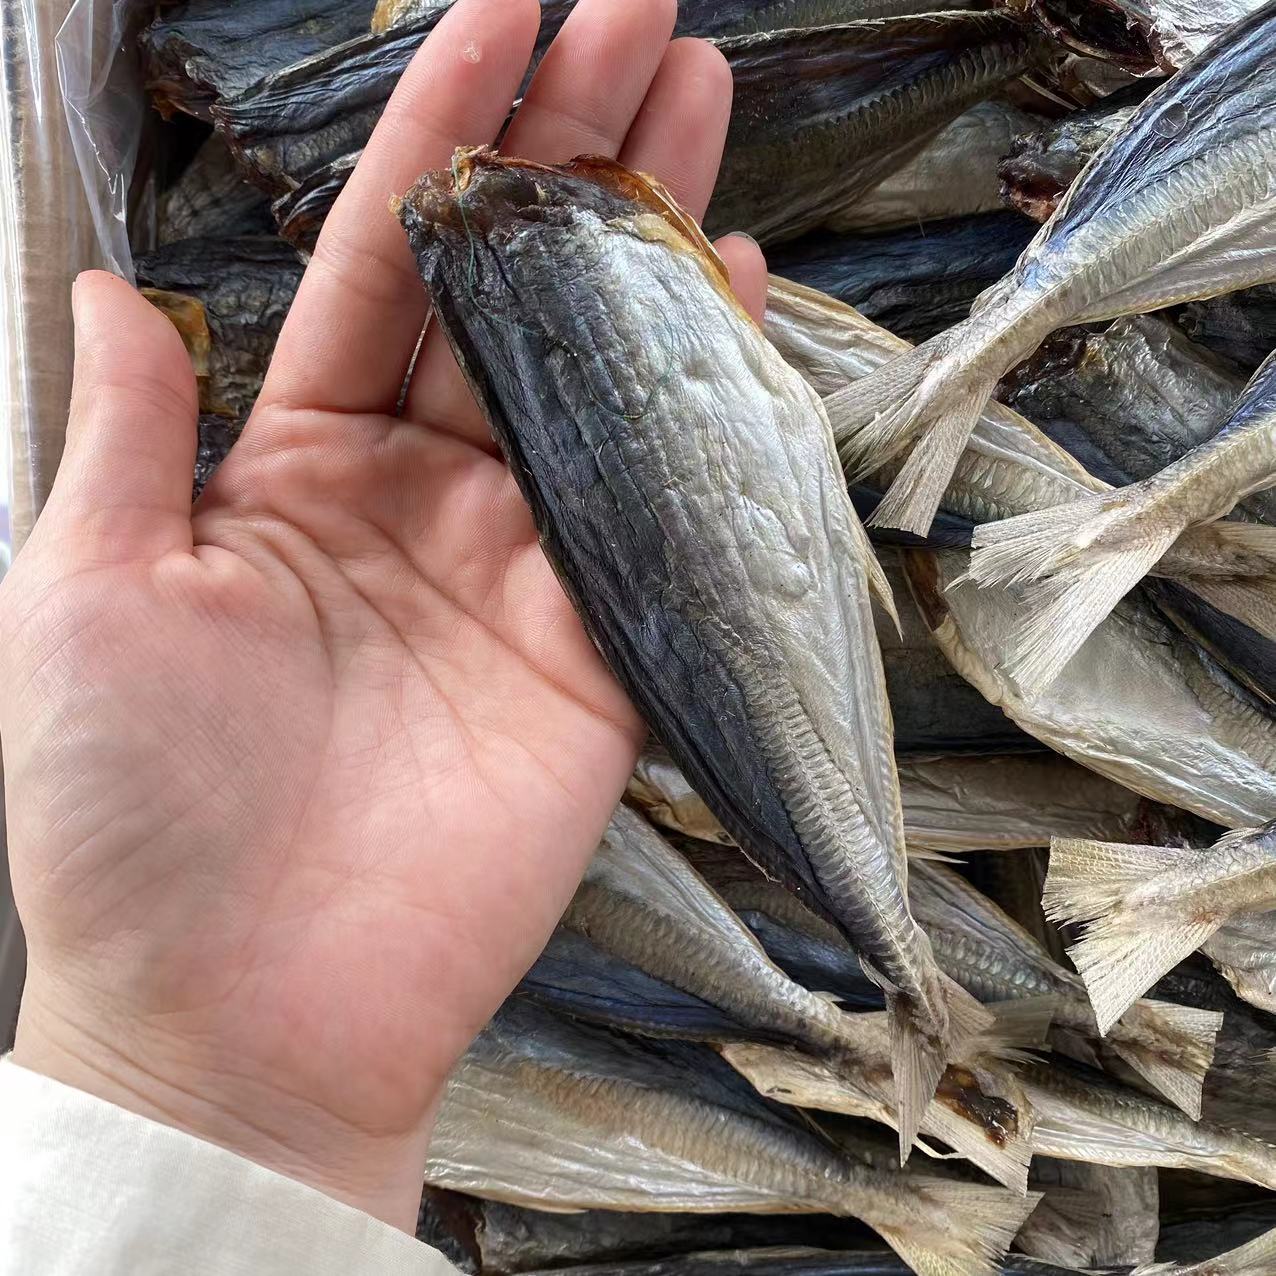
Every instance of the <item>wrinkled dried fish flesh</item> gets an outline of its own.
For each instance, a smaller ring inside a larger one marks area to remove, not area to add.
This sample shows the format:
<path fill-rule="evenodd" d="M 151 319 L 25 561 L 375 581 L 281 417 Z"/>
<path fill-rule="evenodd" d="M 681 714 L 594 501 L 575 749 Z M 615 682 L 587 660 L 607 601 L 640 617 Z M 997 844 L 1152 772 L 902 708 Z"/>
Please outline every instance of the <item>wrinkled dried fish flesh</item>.
<path fill-rule="evenodd" d="M 768 264 L 775 274 L 835 297 L 907 340 L 922 341 L 965 318 L 975 297 L 1006 274 L 1032 236 L 1032 224 L 1019 214 L 1004 212 L 940 220 L 921 226 L 870 235 L 834 235 L 817 231 L 768 253 Z"/>
<path fill-rule="evenodd" d="M 1276 360 L 1274 356 L 1259 369 L 1215 434 L 1155 474 L 1125 488 L 982 527 L 975 534 L 971 576 L 981 584 L 1027 584 L 1027 611 L 1014 636 L 1008 671 L 1026 689 L 1040 688 L 1056 677 L 1108 611 L 1150 570 L 1189 527 L 1212 523 L 1230 513 L 1240 500 L 1276 485 Z M 1266 575 L 1234 585 L 1257 601 L 1239 610 L 1264 637 L 1276 640 L 1276 527 L 1230 521 L 1215 527 L 1240 550 L 1249 550 Z"/>
<path fill-rule="evenodd" d="M 1240 997 L 1250 1004 L 1276 1015 L 1276 916 L 1269 914 L 1247 914 L 1233 915 L 1204 945 L 1202 950 Z"/>
<path fill-rule="evenodd" d="M 304 179 L 296 187 L 273 201 L 271 208 L 279 234 L 290 243 L 304 252 L 313 252 L 324 222 L 362 155 L 360 150 L 327 162 Z"/>
<path fill-rule="evenodd" d="M 890 988 L 901 1145 L 907 1148 L 946 1063 L 961 1042 L 987 1030 L 989 1017 L 968 994 L 945 981 L 907 908 L 905 847 L 886 693 L 869 595 L 889 593 L 844 489 L 819 399 L 768 343 L 731 296 L 724 270 L 696 228 L 656 186 L 602 160 L 552 170 L 480 151 L 459 153 L 451 172 L 427 176 L 403 199 L 400 210 L 440 322 L 533 510 L 544 546 L 593 639 L 651 726 L 744 851 L 838 922 Z M 531 367 L 546 390 L 529 411 L 524 379 Z M 570 292 L 543 285 L 566 269 L 576 280 Z"/>
<path fill-rule="evenodd" d="M 1152 86 L 1143 82 L 1086 111 L 1074 112 L 1019 134 L 997 164 L 1002 200 L 1038 222 L 1045 222 L 1056 211 L 1058 204 L 1087 164 L 1127 123 Z"/>
<path fill-rule="evenodd" d="M 246 183 L 221 139 L 213 136 L 204 143 L 175 183 L 162 194 L 159 203 L 158 231 L 160 244 L 195 238 L 233 238 L 272 232 L 275 227 L 268 202 L 259 190 Z"/>
<path fill-rule="evenodd" d="M 1111 1264 L 1123 1267 L 1154 1259 L 1160 1229 L 1158 1171 L 1150 1167 L 1114 1167 L 1036 1157 L 1033 1164 L 1032 1186 L 1045 1194 L 1016 1239 L 1016 1245 L 1026 1252 L 1069 1268 L 1091 1270 Z"/>
<path fill-rule="evenodd" d="M 1156 71 L 1173 72 L 1183 68 L 1234 25 L 1257 9 L 1263 0 L 1208 0 L 1208 4 L 1185 0 L 1011 0 L 1011 7 L 1031 10 L 1054 34 L 1081 52 L 1112 61 L 1138 74 Z"/>
<path fill-rule="evenodd" d="M 1175 313 L 1175 320 L 1189 337 L 1224 358 L 1245 376 L 1255 371 L 1271 351 L 1276 335 L 1276 287 L 1269 285 L 1259 285 L 1220 297 L 1187 304 Z"/>
<path fill-rule="evenodd" d="M 938 642 L 961 672 L 1031 734 L 1076 761 L 1153 800 L 1177 806 L 1224 827 L 1248 827 L 1264 822 L 1276 808 L 1276 716 L 1271 706 L 1248 693 L 1209 656 L 1169 626 L 1143 598 L 1130 594 L 1103 622 L 1049 690 L 1031 699 L 1019 692 L 1001 667 L 1019 609 L 1015 591 L 957 582 L 967 573 L 969 555 L 956 551 L 933 554 L 915 550 L 906 556 L 908 575 Z"/>
<path fill-rule="evenodd" d="M 1005 101 L 992 99 L 973 106 L 947 125 L 913 158 L 845 210 L 826 215 L 822 224 L 833 233 L 855 233 L 909 226 L 943 217 L 998 211 L 1002 205 L 997 163 L 1010 149 L 1016 137 L 1030 131 L 1040 120 Z"/>
<path fill-rule="evenodd" d="M 179 110 L 207 120 L 212 103 L 241 92 L 263 76 L 365 34 L 373 9 L 373 0 L 255 0 L 250 4 L 228 3 L 224 0 L 188 0 L 168 7 L 140 37 L 147 88 L 164 114 Z"/>
<path fill-rule="evenodd" d="M 1058 327 L 1137 313 L 1270 280 L 1276 271 L 1276 153 L 1269 143 L 1276 117 L 1276 8 L 1270 4 L 1232 29 L 1225 38 L 1151 95 L 1086 170 L 1005 280 L 983 295 L 970 319 L 839 395 L 828 406 L 852 477 L 870 472 L 924 438 L 927 444 L 913 449 L 876 516 L 877 522 L 923 535 L 929 527 L 969 434 L 999 379 Z"/>
<path fill-rule="evenodd" d="M 780 31 L 723 40 L 719 45 L 733 68 L 735 91 L 731 125 L 717 187 L 704 224 L 711 235 L 745 230 L 764 244 L 793 237 L 846 209 L 919 151 L 939 129 L 1041 58 L 1045 47 L 1032 28 L 1005 14 L 946 13 L 859 22 L 804 31 Z"/>
<path fill-rule="evenodd" d="M 1104 1074 L 1054 1056 L 1039 1063 L 1026 1064 L 1020 1075 L 1038 1116 L 1032 1139 L 1037 1152 L 1054 1158 L 1119 1166 L 1152 1166 L 1195 1170 L 1216 1177 L 1235 1179 L 1268 1188 L 1276 1187 L 1276 1147 L 1236 1130 L 1192 1120 L 1177 1109 L 1114 1082 Z"/>
<path fill-rule="evenodd" d="M 542 1209 L 610 1208 L 637 1211 L 836 1213 L 859 1218 L 874 1228 L 921 1276 L 992 1276 L 999 1255 L 1035 1202 L 1005 1190 L 874 1168 L 831 1146 L 793 1116 L 759 1098 L 748 1084 L 702 1046 L 640 1041 L 559 1019 L 515 998 L 493 1020 L 450 1077 L 433 1134 L 425 1176 L 428 1183 Z"/>
<path fill-rule="evenodd" d="M 195 316 L 177 324 L 190 343 L 191 326 L 201 323 L 207 331 L 207 367 L 200 379 L 201 410 L 241 421 L 247 417 L 258 394 L 274 350 L 275 343 L 304 271 L 294 251 L 274 237 L 263 236 L 226 240 L 186 240 L 164 246 L 135 260 L 138 282 L 144 289 L 169 294 L 163 309 L 174 311 L 174 297 L 185 299 Z"/>

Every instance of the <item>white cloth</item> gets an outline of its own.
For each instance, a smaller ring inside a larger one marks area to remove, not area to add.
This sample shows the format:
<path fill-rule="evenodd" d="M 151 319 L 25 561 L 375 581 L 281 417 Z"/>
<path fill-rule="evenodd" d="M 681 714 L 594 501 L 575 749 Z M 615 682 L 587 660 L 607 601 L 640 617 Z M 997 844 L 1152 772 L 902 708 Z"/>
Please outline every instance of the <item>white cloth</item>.
<path fill-rule="evenodd" d="M 441 1254 L 389 1225 L 230 1152 L 42 1076 L 5 1059 L 0 1061 L 0 1276 L 284 1276 L 458 1276 Z"/>

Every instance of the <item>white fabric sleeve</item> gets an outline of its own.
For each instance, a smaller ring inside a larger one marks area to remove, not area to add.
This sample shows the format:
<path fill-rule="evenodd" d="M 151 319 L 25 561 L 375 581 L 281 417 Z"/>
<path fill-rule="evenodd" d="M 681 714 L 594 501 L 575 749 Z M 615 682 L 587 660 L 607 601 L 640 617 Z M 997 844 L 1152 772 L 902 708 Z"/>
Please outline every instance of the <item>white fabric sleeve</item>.
<path fill-rule="evenodd" d="M 387 1224 L 221 1148 L 135 1114 L 2 1059 L 0 1063 L 0 1276 L 172 1276 L 296 1276 L 458 1276 L 454 1268 L 437 1252 Z"/>

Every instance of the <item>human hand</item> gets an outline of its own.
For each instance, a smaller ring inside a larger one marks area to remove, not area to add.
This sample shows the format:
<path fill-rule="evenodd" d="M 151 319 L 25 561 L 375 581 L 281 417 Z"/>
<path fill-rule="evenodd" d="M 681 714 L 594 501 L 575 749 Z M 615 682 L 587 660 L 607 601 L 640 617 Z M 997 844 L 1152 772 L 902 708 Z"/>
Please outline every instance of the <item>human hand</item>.
<path fill-rule="evenodd" d="M 426 316 L 426 298 L 388 202 L 425 170 L 448 165 L 455 145 L 490 141 L 502 124 L 534 45 L 537 0 L 461 0 L 410 67 L 320 239 L 245 435 L 191 514 L 197 392 L 176 331 L 122 282 L 95 273 L 76 285 L 76 381 L 64 462 L 47 509 L 0 592 L 0 697 L 13 879 L 31 957 L 15 1058 L 24 1065 L 225 1146 L 408 1229 L 414 1222 L 433 1111 L 448 1070 L 541 949 L 583 871 L 631 767 L 644 728 L 592 649 L 540 551 L 529 515 L 437 330 L 428 333 L 400 416 L 395 407 Z M 598 152 L 659 175 L 693 213 L 704 212 L 730 114 L 730 74 L 720 54 L 700 41 L 670 43 L 675 0 L 582 0 L 542 65 L 505 149 L 546 163 Z M 723 249 L 744 302 L 759 313 L 766 280 L 757 248 L 739 239 Z"/>

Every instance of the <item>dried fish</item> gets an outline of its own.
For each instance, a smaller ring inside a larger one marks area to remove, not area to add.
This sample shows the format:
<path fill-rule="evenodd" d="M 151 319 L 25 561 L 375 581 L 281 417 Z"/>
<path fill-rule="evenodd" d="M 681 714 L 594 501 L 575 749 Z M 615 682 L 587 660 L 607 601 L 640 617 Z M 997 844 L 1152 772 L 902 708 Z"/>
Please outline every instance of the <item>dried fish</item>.
<path fill-rule="evenodd" d="M 737 1273 L 747 1273 L 753 1276 L 909 1276 L 911 1269 L 893 1255 L 880 1251 L 855 1252 L 821 1251 L 804 1247 L 790 1249 L 736 1250 L 687 1254 L 657 1262 L 586 1266 L 572 1269 L 572 1276 L 733 1276 Z M 1003 1276 L 1068 1276 L 1068 1269 L 1020 1255 L 1005 1255 L 992 1270 Z M 1237 1272 L 1235 1276 L 1259 1276 L 1248 1268 Z M 528 1276 L 551 1276 L 546 1270 Z M 1230 1267 L 1223 1276 L 1233 1276 Z"/>
<path fill-rule="evenodd" d="M 720 41 L 735 76 L 735 95 L 731 125 L 719 181 L 704 224 L 711 235 L 744 230 L 764 244 L 793 237 L 850 207 L 881 180 L 914 156 L 945 124 L 1041 59 L 1046 47 L 1032 28 L 1005 14 L 947 13 L 849 23 L 806 31 L 782 30 Z"/>
<path fill-rule="evenodd" d="M 998 168 L 1002 200 L 1041 223 L 1053 215 L 1064 195 L 1089 162 L 1127 123 L 1153 86 L 1142 81 L 1086 111 L 1075 112 L 1020 133 L 1003 153 Z"/>
<path fill-rule="evenodd" d="M 906 905 L 904 837 L 887 699 L 869 598 L 889 593 L 845 492 L 819 399 L 781 359 L 735 302 L 720 264 L 694 225 L 652 183 L 601 160 L 548 169 L 478 151 L 458 153 L 453 172 L 426 176 L 402 202 L 401 212 L 440 321 L 532 508 L 546 549 L 594 640 L 656 732 L 737 843 L 840 925 L 889 987 L 901 1145 L 907 1148 L 947 1061 L 989 1025 L 986 1011 L 942 976 Z M 545 391 L 530 411 L 522 380 L 533 366 Z M 542 285 L 567 268 L 576 280 L 570 293 Z"/>
<path fill-rule="evenodd" d="M 1037 1152 L 1054 1158 L 1118 1166 L 1152 1166 L 1191 1169 L 1216 1177 L 1235 1179 L 1268 1188 L 1276 1187 L 1276 1147 L 1239 1131 L 1192 1120 L 1177 1109 L 1118 1084 L 1104 1074 L 1054 1055 L 1049 1060 L 1024 1065 L 1021 1079 L 1038 1115 L 1032 1139 Z"/>
<path fill-rule="evenodd" d="M 1215 660 L 1168 625 L 1143 598 L 1131 594 L 1102 622 L 1050 690 L 1034 697 L 1023 696 L 1002 669 L 1020 605 L 1013 589 L 983 588 L 958 580 L 967 575 L 968 555 L 955 551 L 933 554 L 916 551 L 906 555 L 908 575 L 938 642 L 961 672 L 1029 732 L 1071 758 L 1153 800 L 1177 806 L 1226 828 L 1254 826 L 1276 811 L 1276 710 L 1246 691 Z"/>
<path fill-rule="evenodd" d="M 1039 756 L 906 757 L 898 762 L 907 843 L 911 850 L 953 853 L 1048 846 L 1051 837 L 1061 835 L 1113 840 L 1133 835 L 1158 819 L 1162 812 L 1127 789 L 1054 754 Z M 729 845 L 732 840 L 664 751 L 652 748 L 645 751 L 629 787 L 629 798 L 660 826 L 686 836 Z"/>
<path fill-rule="evenodd" d="M 770 268 L 777 275 L 819 290 L 857 308 L 861 314 L 909 341 L 922 341 L 966 317 L 976 296 L 1003 276 L 1032 237 L 1032 224 L 1019 214 L 1002 212 L 942 220 L 906 229 L 871 235 L 834 235 L 816 232 L 767 254 Z"/>
<path fill-rule="evenodd" d="M 275 343 L 304 271 L 293 249 L 273 237 L 260 236 L 226 240 L 187 240 L 169 244 L 136 259 L 135 266 L 139 283 L 171 314 L 191 346 L 195 340 L 206 342 L 206 366 L 199 371 L 201 410 L 242 422 L 252 408 L 273 354 Z"/>
<path fill-rule="evenodd" d="M 1009 152 L 1015 138 L 1032 129 L 1040 119 L 997 97 L 975 105 L 947 125 L 913 158 L 846 209 L 826 215 L 822 224 L 833 233 L 859 233 L 907 226 L 944 217 L 1000 211 L 1002 204 L 997 164 Z"/>
<path fill-rule="evenodd" d="M 1031 10 L 1054 34 L 1082 52 L 1113 61 L 1139 74 L 1155 71 L 1174 72 L 1186 66 L 1206 48 L 1261 5 L 1262 0 L 1215 0 L 1203 5 L 1187 0 L 1011 0 L 1012 7 Z"/>
<path fill-rule="evenodd" d="M 1188 1218 L 1167 1223 L 1163 1230 L 1159 1254 L 1162 1259 L 1190 1263 L 1212 1259 L 1222 1251 L 1240 1247 L 1276 1228 L 1276 1204 L 1261 1200 L 1229 1205 L 1213 1204 L 1204 1218 Z M 1256 1271 L 1245 1276 L 1261 1276 Z"/>
<path fill-rule="evenodd" d="M 1202 950 L 1244 1001 L 1271 1013 L 1276 1013 L 1276 915 L 1247 913 L 1232 916 L 1203 946 Z"/>
<path fill-rule="evenodd" d="M 1276 10 L 1269 4 L 1233 29 L 1219 43 L 1151 95 L 1088 168 L 1004 282 L 983 295 L 970 319 L 837 396 L 828 405 L 851 477 L 871 472 L 924 437 L 927 445 L 911 451 L 875 521 L 923 535 L 929 527 L 961 452 L 998 379 L 1058 327 L 1141 312 L 1270 280 L 1276 258 L 1271 251 L 1272 208 L 1276 203 L 1276 165 L 1266 141 L 1276 113 Z"/>
<path fill-rule="evenodd" d="M 1185 1266 L 1170 1263 L 1156 1264 L 1138 1269 L 1134 1276 L 1269 1276 L 1276 1268 L 1276 1229 L 1256 1238 L 1239 1248 L 1198 1263 Z"/>
<path fill-rule="evenodd" d="M 182 111 L 207 120 L 212 103 L 238 94 L 265 75 L 365 34 L 373 11 L 373 0 L 255 0 L 250 6 L 220 0 L 189 0 L 167 7 L 140 38 L 147 87 L 162 112 Z"/>
<path fill-rule="evenodd" d="M 198 423 L 198 444 L 193 487 L 193 497 L 197 499 L 216 471 L 225 460 L 241 432 L 243 423 L 222 416 L 201 413 Z"/>
<path fill-rule="evenodd" d="M 1247 376 L 1256 370 L 1276 344 L 1276 286 L 1259 285 L 1217 298 L 1188 303 L 1175 313 L 1175 320 L 1189 337 L 1217 354 Z"/>
<path fill-rule="evenodd" d="M 260 192 L 245 182 L 230 153 L 218 137 L 210 137 L 199 150 L 178 179 L 161 197 L 158 222 L 159 242 L 165 244 L 187 239 L 233 238 L 269 233 L 274 230 L 269 204 Z"/>
<path fill-rule="evenodd" d="M 1028 613 L 1017 629 L 1007 669 L 1028 690 L 1049 684 L 1116 602 L 1138 582 L 1187 528 L 1223 518 L 1245 497 L 1276 485 L 1276 360 L 1262 366 L 1215 434 L 1157 473 L 1125 488 L 979 528 L 970 568 L 976 582 L 991 584 L 1028 583 Z M 1265 638 L 1276 639 L 1276 528 L 1233 521 L 1221 526 L 1234 546 L 1247 547 L 1266 576 L 1235 585 L 1256 601 L 1237 609 Z"/>
<path fill-rule="evenodd" d="M 994 1263 L 1036 1201 L 1005 1190 L 873 1168 L 834 1148 L 783 1109 L 767 1103 L 710 1051 L 690 1044 L 643 1042 L 559 1019 L 516 999 L 505 1005 L 449 1079 L 430 1148 L 426 1182 L 537 1208 L 827 1213 L 848 1214 L 870 1224 L 921 1276 L 992 1276 Z"/>
<path fill-rule="evenodd" d="M 1122 1267 L 1154 1259 L 1160 1229 L 1158 1175 L 1156 1168 L 1114 1167 L 1036 1157 L 1033 1165 L 1032 1186 L 1045 1194 L 1016 1239 L 1017 1247 L 1032 1255 L 1069 1267 L 1089 1270 L 1111 1264 Z"/>

